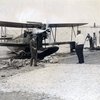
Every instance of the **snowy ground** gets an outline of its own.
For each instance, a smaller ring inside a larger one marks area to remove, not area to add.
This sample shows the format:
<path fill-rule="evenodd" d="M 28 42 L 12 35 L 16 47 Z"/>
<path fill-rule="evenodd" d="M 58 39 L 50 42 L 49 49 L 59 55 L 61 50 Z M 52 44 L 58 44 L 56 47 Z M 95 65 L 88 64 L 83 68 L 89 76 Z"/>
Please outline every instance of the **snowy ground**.
<path fill-rule="evenodd" d="M 72 64 L 51 64 L 47 64 L 46 67 L 29 72 L 28 72 L 21 74 L 21 73 L 17 75 L 10 77 L 6 80 L 2 80 L 2 81 L 0 84 L 0 91 L 7 92 L 19 91 L 23 92 L 36 93 L 44 93 L 50 95 L 52 96 L 50 97 L 58 97 L 65 100 L 99 100 L 100 96 L 100 65 L 92 65 L 84 64 L 80 65 Z"/>

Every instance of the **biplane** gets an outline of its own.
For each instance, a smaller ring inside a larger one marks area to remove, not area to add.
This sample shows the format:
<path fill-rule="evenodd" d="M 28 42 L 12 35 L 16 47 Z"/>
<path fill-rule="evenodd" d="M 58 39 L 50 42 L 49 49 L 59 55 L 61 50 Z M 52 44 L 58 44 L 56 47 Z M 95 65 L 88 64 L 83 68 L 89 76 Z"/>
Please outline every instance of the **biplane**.
<path fill-rule="evenodd" d="M 77 27 L 77 30 L 79 26 L 87 24 L 88 23 L 53 23 L 47 24 L 49 25 L 39 22 L 32 22 L 22 23 L 14 22 L 0 21 L 1 30 L 1 34 L 0 41 L 1 39 L 0 46 L 6 46 L 13 52 L 21 58 L 24 57 L 30 57 L 30 47 L 29 45 L 31 36 L 34 35 L 38 36 L 37 37 L 37 42 L 38 58 L 41 59 L 42 59 L 47 56 L 56 52 L 57 50 L 58 52 L 59 47 L 57 46 L 53 46 L 55 45 L 68 44 L 70 44 L 70 47 L 71 53 L 75 47 L 75 41 L 72 41 L 72 36 L 74 31 L 74 36 L 75 34 L 74 27 Z M 56 41 L 56 34 L 57 36 L 56 32 L 57 28 L 61 28 L 59 27 L 72 27 L 73 32 L 71 34 L 71 41 L 59 42 Z M 15 38 L 10 36 L 7 36 L 8 32 L 7 34 L 7 28 L 20 28 L 21 30 L 21 34 L 16 37 Z M 54 41 L 55 42 L 49 43 L 48 43 L 45 41 L 48 37 L 48 33 L 52 34 Z M 52 47 L 45 47 L 48 45 L 53 45 Z M 36 32 L 34 32 L 34 28 L 35 29 L 39 30 Z M 53 33 L 53 29 L 55 30 Z M 43 42 L 44 41 L 46 42 Z"/>

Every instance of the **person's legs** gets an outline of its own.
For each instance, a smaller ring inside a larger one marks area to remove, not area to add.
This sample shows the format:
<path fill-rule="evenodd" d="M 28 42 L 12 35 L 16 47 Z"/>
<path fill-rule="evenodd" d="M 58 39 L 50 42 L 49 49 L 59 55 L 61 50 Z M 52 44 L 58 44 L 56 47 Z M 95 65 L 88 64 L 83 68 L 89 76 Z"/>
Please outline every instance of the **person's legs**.
<path fill-rule="evenodd" d="M 32 66 L 33 64 L 33 59 L 34 59 L 34 66 L 37 66 L 37 60 L 36 59 L 32 58 L 31 58 L 30 62 L 30 66 Z"/>
<path fill-rule="evenodd" d="M 31 57 L 30 64 L 31 67 L 33 64 L 33 57 Z"/>
<path fill-rule="evenodd" d="M 79 56 L 80 54 L 79 59 L 79 63 L 84 63 L 84 59 L 83 50 L 83 45 L 80 45 L 80 51 Z"/>
<path fill-rule="evenodd" d="M 82 52 L 80 44 L 78 47 L 78 51 L 79 63 L 81 63 L 82 56 Z"/>
<path fill-rule="evenodd" d="M 35 51 L 34 54 L 34 66 L 37 66 L 37 51 Z"/>
<path fill-rule="evenodd" d="M 75 50 L 78 58 L 78 61 L 80 61 L 80 59 L 79 59 L 79 48 L 78 45 L 75 47 Z M 79 63 L 79 62 L 78 63 Z"/>
<path fill-rule="evenodd" d="M 92 39 L 88 42 L 90 42 L 90 49 L 94 49 L 94 44 L 92 40 Z"/>
<path fill-rule="evenodd" d="M 97 46 L 97 41 L 95 39 L 94 43 L 95 49 Z"/>
<path fill-rule="evenodd" d="M 76 48 L 76 55 L 77 53 L 79 63 L 84 63 L 84 59 L 83 52 L 83 45 L 77 45 Z"/>
<path fill-rule="evenodd" d="M 34 66 L 37 66 L 37 62 L 34 58 Z"/>
<path fill-rule="evenodd" d="M 33 64 L 33 58 L 34 58 L 32 46 L 30 46 L 30 51 L 31 55 L 30 64 L 31 67 Z"/>
<path fill-rule="evenodd" d="M 30 66 L 32 66 L 34 64 L 34 66 L 37 66 L 37 51 L 36 51 L 32 49 L 31 51 L 31 55 Z M 34 59 L 34 63 L 33 62 Z"/>

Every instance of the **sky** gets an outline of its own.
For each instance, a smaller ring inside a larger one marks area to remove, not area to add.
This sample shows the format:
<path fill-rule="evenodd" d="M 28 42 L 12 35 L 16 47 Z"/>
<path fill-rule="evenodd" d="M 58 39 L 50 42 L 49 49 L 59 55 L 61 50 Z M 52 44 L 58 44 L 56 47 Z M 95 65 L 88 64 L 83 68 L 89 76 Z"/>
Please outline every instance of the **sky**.
<path fill-rule="evenodd" d="M 62 22 L 66 23 L 73 22 L 85 22 L 90 24 L 91 26 L 95 21 L 99 26 L 100 24 L 100 15 L 99 11 L 100 7 L 100 0 L 0 0 L 0 20 L 3 21 L 25 22 L 28 21 L 47 22 L 46 23 Z"/>

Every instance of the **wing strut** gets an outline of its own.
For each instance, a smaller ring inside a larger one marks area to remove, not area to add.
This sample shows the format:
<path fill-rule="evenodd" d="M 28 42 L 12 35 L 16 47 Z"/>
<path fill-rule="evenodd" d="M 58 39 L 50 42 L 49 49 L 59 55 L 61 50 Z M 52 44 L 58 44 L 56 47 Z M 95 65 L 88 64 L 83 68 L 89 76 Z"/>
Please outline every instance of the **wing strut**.
<path fill-rule="evenodd" d="M 73 26 L 72 25 L 71 36 L 71 42 L 73 38 L 73 32 L 75 37 L 76 37 L 75 31 Z"/>
<path fill-rule="evenodd" d="M 51 31 L 53 38 L 54 41 L 55 39 L 53 32 L 53 29 L 51 27 Z"/>
<path fill-rule="evenodd" d="M 2 27 L 1 25 L 1 38 L 6 38 L 7 34 L 6 29 L 6 27 Z M 5 42 L 5 39 L 4 40 Z M 1 39 L 1 41 L 2 41 L 2 40 Z"/>
<path fill-rule="evenodd" d="M 57 28 L 55 26 L 55 33 L 54 42 L 56 42 L 56 34 Z"/>

